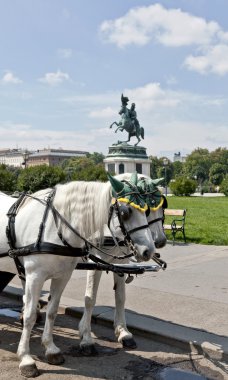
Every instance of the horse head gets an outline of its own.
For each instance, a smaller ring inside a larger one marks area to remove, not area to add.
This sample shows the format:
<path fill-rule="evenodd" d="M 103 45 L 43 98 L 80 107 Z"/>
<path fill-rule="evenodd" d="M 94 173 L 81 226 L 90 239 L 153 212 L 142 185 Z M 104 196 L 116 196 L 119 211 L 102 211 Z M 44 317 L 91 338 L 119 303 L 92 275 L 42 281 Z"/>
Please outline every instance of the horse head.
<path fill-rule="evenodd" d="M 150 227 L 151 232 L 156 248 L 161 248 L 165 246 L 167 241 L 164 231 L 163 227 L 164 215 L 164 209 L 167 208 L 167 200 L 157 187 L 163 180 L 163 178 L 155 179 L 154 180 L 147 177 L 141 179 L 138 183 L 139 190 L 148 206 L 147 217 L 148 223 Z"/>
<path fill-rule="evenodd" d="M 110 217 L 109 227 L 113 235 L 120 240 L 124 240 L 126 244 L 132 251 L 132 248 L 137 261 L 148 261 L 155 253 L 155 247 L 147 220 L 146 213 L 148 206 L 140 194 L 137 185 L 137 173 L 131 176 L 129 183 L 120 181 L 116 178 L 108 174 L 109 180 L 111 184 L 113 197 L 112 206 Z"/>

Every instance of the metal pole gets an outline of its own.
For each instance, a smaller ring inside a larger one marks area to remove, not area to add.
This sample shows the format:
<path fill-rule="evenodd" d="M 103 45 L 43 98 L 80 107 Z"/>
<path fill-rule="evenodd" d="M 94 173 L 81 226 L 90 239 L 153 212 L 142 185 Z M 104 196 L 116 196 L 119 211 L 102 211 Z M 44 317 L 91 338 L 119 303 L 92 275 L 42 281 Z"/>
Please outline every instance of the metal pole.
<path fill-rule="evenodd" d="M 167 197 L 167 178 L 166 165 L 165 168 L 165 194 Z"/>

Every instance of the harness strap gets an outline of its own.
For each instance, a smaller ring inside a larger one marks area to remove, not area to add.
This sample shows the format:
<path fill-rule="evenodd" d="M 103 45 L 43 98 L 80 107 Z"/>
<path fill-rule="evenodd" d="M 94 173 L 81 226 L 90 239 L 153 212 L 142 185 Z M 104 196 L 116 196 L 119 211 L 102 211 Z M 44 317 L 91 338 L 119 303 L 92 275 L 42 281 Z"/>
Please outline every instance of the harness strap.
<path fill-rule="evenodd" d="M 89 241 L 84 237 L 75 229 L 71 226 L 69 222 L 64 218 L 52 204 L 50 204 L 50 207 L 52 211 L 55 222 L 56 224 L 59 218 L 74 234 L 84 241 L 88 250 L 90 246 L 91 247 L 103 254 L 113 258 L 116 259 L 116 258 L 120 260 L 132 257 L 133 253 L 125 255 L 125 252 L 123 256 L 118 256 L 112 255 L 98 247 L 98 246 Z M 63 240 L 61 233 L 58 232 L 59 237 L 60 237 L 64 244 L 65 244 L 72 248 L 65 240 Z M 115 237 L 112 234 L 113 238 L 113 239 L 117 246 L 119 246 L 119 245 Z M 125 245 L 125 239 L 122 244 Z M 56 226 L 57 226 L 58 229 L 58 223 Z M 122 249 L 121 252 L 123 252 Z"/>
<path fill-rule="evenodd" d="M 163 223 L 164 218 L 162 217 L 158 217 L 160 218 L 157 218 L 153 220 L 148 222 L 149 225 L 153 224 L 159 221 L 162 221 Z"/>
<path fill-rule="evenodd" d="M 47 218 L 50 206 L 51 205 L 54 198 L 56 192 L 56 188 L 54 188 L 50 193 L 47 198 L 46 200 L 46 204 L 43 216 L 41 223 L 39 227 L 39 231 L 36 243 L 35 242 L 35 247 L 39 247 L 40 244 L 42 239 L 45 226 L 45 225 Z"/>
<path fill-rule="evenodd" d="M 129 234 L 130 234 L 142 229 L 148 228 L 148 224 L 144 225 L 143 225 L 132 229 L 127 231 L 128 233 Z"/>
<path fill-rule="evenodd" d="M 8 254 L 9 256 L 14 259 L 19 257 L 26 256 L 32 254 L 44 253 L 56 255 L 60 256 L 73 257 L 80 257 L 87 256 L 88 252 L 85 246 L 82 248 L 76 248 L 63 246 L 47 242 L 40 242 L 38 246 L 32 244 L 22 247 L 8 250 Z"/>
<path fill-rule="evenodd" d="M 19 208 L 22 202 L 26 195 L 26 192 L 23 192 L 19 197 L 17 201 L 11 206 L 7 214 L 8 218 L 8 224 L 6 228 L 6 234 L 8 241 L 8 242 L 10 249 L 15 249 L 16 240 L 15 227 L 15 219 Z M 14 260 L 18 273 L 18 275 L 20 279 L 25 281 L 25 271 L 23 265 L 22 265 L 17 257 L 15 257 Z"/>

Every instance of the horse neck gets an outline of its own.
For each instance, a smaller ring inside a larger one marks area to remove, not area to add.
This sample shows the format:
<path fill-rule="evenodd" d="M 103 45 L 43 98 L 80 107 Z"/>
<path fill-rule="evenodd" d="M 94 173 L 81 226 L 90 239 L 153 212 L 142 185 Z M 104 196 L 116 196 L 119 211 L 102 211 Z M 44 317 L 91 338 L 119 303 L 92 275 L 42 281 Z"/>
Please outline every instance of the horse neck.
<path fill-rule="evenodd" d="M 94 234 L 97 232 L 102 238 L 104 225 L 107 224 L 108 218 L 108 213 L 111 200 L 111 187 L 110 183 L 88 182 L 70 182 L 72 183 L 57 186 L 56 196 L 53 204 L 64 217 L 80 234 L 86 238 L 91 238 L 92 236 L 95 240 Z M 63 227 L 64 236 L 70 235 L 70 231 Z"/>
<path fill-rule="evenodd" d="M 124 114 L 127 118 L 129 115 L 129 110 L 126 106 L 122 106 L 120 110 L 119 114 L 123 116 Z"/>

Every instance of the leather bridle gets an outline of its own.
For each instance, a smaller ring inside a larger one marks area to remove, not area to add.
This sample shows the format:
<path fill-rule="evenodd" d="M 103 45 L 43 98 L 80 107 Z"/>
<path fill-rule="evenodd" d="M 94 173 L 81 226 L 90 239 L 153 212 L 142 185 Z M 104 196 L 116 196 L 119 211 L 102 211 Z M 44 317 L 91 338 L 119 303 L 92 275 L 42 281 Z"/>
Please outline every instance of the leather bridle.
<path fill-rule="evenodd" d="M 129 230 L 128 231 L 124 225 L 123 218 L 121 217 L 120 206 L 117 198 L 114 203 L 110 206 L 108 222 L 108 226 L 111 233 L 114 241 L 121 251 L 122 252 L 123 252 L 120 247 L 118 242 L 113 233 L 110 227 L 111 220 L 114 210 L 116 213 L 118 218 L 119 224 L 119 226 L 123 235 L 124 239 L 123 238 L 124 244 L 134 253 L 126 255 L 125 258 L 135 256 L 138 254 L 134 244 L 132 240 L 131 235 L 135 232 L 149 227 L 148 223 Z"/>

